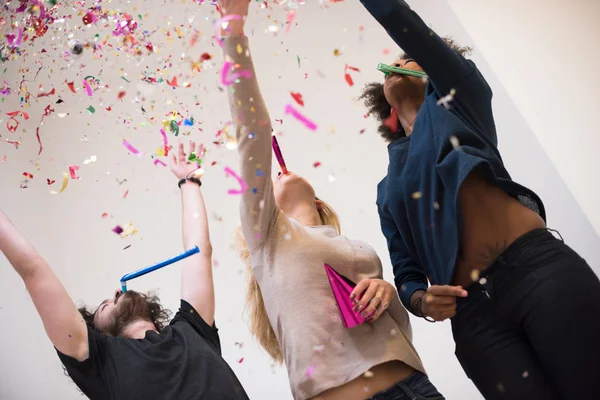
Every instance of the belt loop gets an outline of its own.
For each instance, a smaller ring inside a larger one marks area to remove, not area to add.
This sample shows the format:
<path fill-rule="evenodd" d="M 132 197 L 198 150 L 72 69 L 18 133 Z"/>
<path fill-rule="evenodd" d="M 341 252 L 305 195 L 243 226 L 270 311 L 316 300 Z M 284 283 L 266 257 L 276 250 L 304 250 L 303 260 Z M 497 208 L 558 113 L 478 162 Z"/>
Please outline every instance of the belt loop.
<path fill-rule="evenodd" d="M 545 228 L 549 231 L 558 235 L 562 243 L 563 242 L 564 244 L 564 240 L 562 236 L 559 231 L 555 230 L 556 229 L 547 228 Z"/>

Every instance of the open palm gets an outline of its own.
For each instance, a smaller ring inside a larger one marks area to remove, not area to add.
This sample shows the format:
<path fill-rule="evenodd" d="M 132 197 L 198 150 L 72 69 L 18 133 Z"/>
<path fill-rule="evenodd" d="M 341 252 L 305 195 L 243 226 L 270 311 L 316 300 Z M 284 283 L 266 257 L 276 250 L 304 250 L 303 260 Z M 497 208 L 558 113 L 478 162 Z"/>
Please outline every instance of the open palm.
<path fill-rule="evenodd" d="M 179 143 L 177 151 L 172 153 L 171 158 L 171 164 L 170 166 L 171 170 L 178 179 L 182 179 L 187 178 L 193 175 L 197 177 L 201 176 L 203 172 L 199 165 L 199 161 L 203 154 L 203 146 L 201 145 L 196 146 L 195 141 L 190 141 L 189 148 L 189 152 L 186 154 L 183 143 Z"/>

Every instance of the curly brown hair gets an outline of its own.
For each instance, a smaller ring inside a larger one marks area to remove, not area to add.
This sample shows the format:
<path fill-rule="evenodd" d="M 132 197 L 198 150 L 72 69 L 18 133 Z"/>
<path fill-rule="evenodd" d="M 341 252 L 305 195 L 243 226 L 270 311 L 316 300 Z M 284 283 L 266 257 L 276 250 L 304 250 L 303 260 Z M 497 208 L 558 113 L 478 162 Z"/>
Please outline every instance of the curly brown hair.
<path fill-rule="evenodd" d="M 157 331 L 160 332 L 170 322 L 171 311 L 163 308 L 163 307 L 160 303 L 160 299 L 156 294 L 151 292 L 147 294 L 145 294 L 135 292 L 144 300 L 148 308 L 148 314 L 154 324 Z M 78 309 L 86 324 L 90 327 L 97 330 L 94 324 L 94 319 L 96 311 L 92 312 L 85 306 L 83 306 Z"/>
<path fill-rule="evenodd" d="M 396 132 L 394 132 L 383 122 L 390 117 L 392 108 L 385 98 L 383 83 L 375 82 L 366 84 L 359 99 L 363 101 L 368 110 L 368 114 L 374 116 L 380 124 L 378 128 L 378 132 L 388 143 L 400 137 L 405 137 L 406 133 L 400 124 Z M 451 37 L 444 37 L 443 39 L 446 44 L 458 53 L 464 56 L 468 55 L 472 52 L 472 48 L 468 46 L 461 46 Z M 398 58 L 404 60 L 413 58 L 409 55 L 405 53 Z"/>

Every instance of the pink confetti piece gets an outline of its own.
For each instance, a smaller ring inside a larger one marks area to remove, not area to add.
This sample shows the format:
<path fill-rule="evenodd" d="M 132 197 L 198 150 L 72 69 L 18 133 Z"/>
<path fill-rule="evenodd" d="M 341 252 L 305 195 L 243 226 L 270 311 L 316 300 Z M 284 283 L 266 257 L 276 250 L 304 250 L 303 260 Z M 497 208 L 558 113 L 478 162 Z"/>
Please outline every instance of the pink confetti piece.
<path fill-rule="evenodd" d="M 155 166 L 159 164 L 165 167 L 166 167 L 166 164 L 162 161 L 158 159 L 155 159 L 154 164 Z"/>
<path fill-rule="evenodd" d="M 231 176 L 236 179 L 240 187 L 240 189 L 230 189 L 228 190 L 228 194 L 233 195 L 240 195 L 244 193 L 247 189 L 247 185 L 241 177 L 228 167 L 225 167 L 224 170 L 227 176 Z"/>
<path fill-rule="evenodd" d="M 286 33 L 289 33 L 291 26 L 295 18 L 296 14 L 296 12 L 292 10 L 291 12 L 290 10 L 287 16 L 287 19 L 286 23 L 287 25 L 286 29 Z"/>
<path fill-rule="evenodd" d="M 69 171 L 71 179 L 81 179 L 81 178 L 77 176 L 76 171 L 80 169 L 80 167 L 75 165 L 71 166 L 69 166 Z"/>
<path fill-rule="evenodd" d="M 13 33 L 7 34 L 6 36 L 8 44 L 12 46 L 13 47 L 19 47 L 21 43 L 23 36 L 23 32 L 22 28 L 19 28 L 17 36 Z"/>
<path fill-rule="evenodd" d="M 252 77 L 252 73 L 247 70 L 241 70 L 238 72 L 229 72 L 232 65 L 231 61 L 226 61 L 223 66 L 221 73 L 221 80 L 222 84 L 226 86 L 231 85 L 238 79 L 242 77 L 248 79 Z"/>
<path fill-rule="evenodd" d="M 115 233 L 120 235 L 120 234 L 124 232 L 123 228 L 117 225 L 118 226 L 116 226 L 111 230 Z"/>
<path fill-rule="evenodd" d="M 216 21 L 214 27 L 214 36 L 213 36 L 216 40 L 220 47 L 223 47 L 223 41 L 220 37 L 220 30 L 224 25 L 226 23 L 232 20 L 241 20 L 243 19 L 241 15 L 228 15 Z"/>
<path fill-rule="evenodd" d="M 128 142 L 124 139 L 123 141 L 123 145 L 133 154 L 136 155 L 141 156 L 141 155 L 140 151 L 135 148 Z"/>
<path fill-rule="evenodd" d="M 302 114 L 298 111 L 291 105 L 287 104 L 285 108 L 285 115 L 290 114 L 295 118 L 302 123 L 308 128 L 314 131 L 317 129 L 317 125 Z"/>
<path fill-rule="evenodd" d="M 312 376 L 312 375 L 316 369 L 316 365 L 314 363 L 309 367 L 305 370 L 306 377 L 310 379 Z"/>
<path fill-rule="evenodd" d="M 92 97 L 93 96 L 93 92 L 91 87 L 87 81 L 85 80 L 83 80 L 83 84 L 87 92 L 88 96 Z"/>

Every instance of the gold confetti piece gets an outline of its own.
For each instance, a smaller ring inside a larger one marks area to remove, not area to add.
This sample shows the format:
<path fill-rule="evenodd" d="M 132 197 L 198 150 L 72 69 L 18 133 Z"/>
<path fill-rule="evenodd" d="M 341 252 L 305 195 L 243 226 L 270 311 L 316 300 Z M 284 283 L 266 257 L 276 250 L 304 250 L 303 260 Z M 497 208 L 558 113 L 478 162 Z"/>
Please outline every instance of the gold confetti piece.
<path fill-rule="evenodd" d="M 439 211 L 440 207 L 439 203 L 436 200 L 433 204 L 434 209 L 437 211 Z"/>
<path fill-rule="evenodd" d="M 459 139 L 455 136 L 454 135 L 449 138 L 449 139 L 454 149 L 460 146 L 460 144 Z"/>
<path fill-rule="evenodd" d="M 336 57 L 341 55 L 341 52 L 337 49 L 335 49 L 333 53 Z"/>
<path fill-rule="evenodd" d="M 122 238 L 127 237 L 133 235 L 137 233 L 137 228 L 131 223 L 127 223 L 123 228 L 122 226 L 123 231 L 119 234 Z"/>
<path fill-rule="evenodd" d="M 374 376 L 374 373 L 372 371 L 368 370 L 363 374 L 365 378 L 370 378 Z"/>
<path fill-rule="evenodd" d="M 422 197 L 422 193 L 418 191 L 411 194 L 412 198 L 416 200 L 416 199 L 420 199 Z"/>
<path fill-rule="evenodd" d="M 54 195 L 59 194 L 65 191 L 68 185 L 69 180 L 69 176 L 68 174 L 63 172 L 63 180 L 62 185 L 59 191 L 57 192 L 53 190 L 49 192 Z"/>
<path fill-rule="evenodd" d="M 243 52 L 243 48 L 242 48 L 241 44 L 238 44 L 237 46 L 237 50 L 238 54 L 241 54 Z"/>
<path fill-rule="evenodd" d="M 478 280 L 479 279 L 480 271 L 477 269 L 475 269 L 471 271 L 471 280 L 474 282 Z"/>

